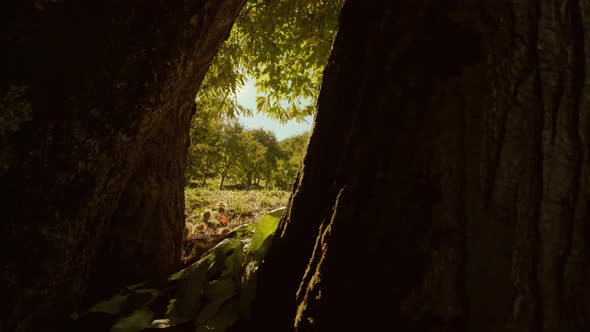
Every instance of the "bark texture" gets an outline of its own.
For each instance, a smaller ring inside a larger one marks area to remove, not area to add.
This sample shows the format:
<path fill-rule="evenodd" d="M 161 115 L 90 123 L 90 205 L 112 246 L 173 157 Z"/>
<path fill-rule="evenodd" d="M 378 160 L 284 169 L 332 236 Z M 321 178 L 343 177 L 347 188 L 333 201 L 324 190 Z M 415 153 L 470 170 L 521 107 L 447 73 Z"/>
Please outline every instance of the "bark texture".
<path fill-rule="evenodd" d="M 51 330 L 85 298 L 92 299 L 127 283 L 168 274 L 179 265 L 183 223 L 183 177 L 194 96 L 215 53 L 228 34 L 245 0 L 171 0 L 127 1 L 12 1 L 2 5 L 0 42 L 3 46 L 0 87 L 0 176 L 2 196 L 2 283 L 3 306 L 0 331 Z"/>
<path fill-rule="evenodd" d="M 314 128 L 299 179 L 268 258 L 262 266 L 253 319 L 249 327 L 269 331 L 377 331 L 383 326 L 392 331 L 590 331 L 590 162 L 590 65 L 590 4 L 586 1 L 532 1 L 526 0 L 486 1 L 376 1 L 348 0 L 342 10 L 340 28 L 324 78 Z"/>

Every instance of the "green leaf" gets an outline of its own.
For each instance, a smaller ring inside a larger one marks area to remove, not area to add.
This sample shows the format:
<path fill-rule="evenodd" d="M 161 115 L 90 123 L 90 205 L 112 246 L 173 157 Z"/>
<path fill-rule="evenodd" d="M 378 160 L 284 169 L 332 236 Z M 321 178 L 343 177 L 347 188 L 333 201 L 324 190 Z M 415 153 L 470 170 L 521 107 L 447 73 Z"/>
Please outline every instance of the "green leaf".
<path fill-rule="evenodd" d="M 251 304 L 255 297 L 257 285 L 259 261 L 251 261 L 245 267 L 242 279 L 242 287 L 239 298 L 240 302 L 240 311 L 248 320 L 251 316 Z"/>
<path fill-rule="evenodd" d="M 140 282 L 142 283 L 139 283 L 131 285 L 125 287 L 126 290 L 131 291 L 138 289 L 144 286 L 145 284 L 145 282 Z"/>
<path fill-rule="evenodd" d="M 225 269 L 222 271 L 221 278 L 230 278 L 238 282 L 241 280 L 242 269 L 245 259 L 244 246 L 244 242 L 240 241 L 241 245 L 236 248 L 231 255 L 226 258 L 225 265 Z"/>
<path fill-rule="evenodd" d="M 242 225 L 234 229 L 229 233 L 228 232 L 228 237 L 231 237 L 241 239 L 245 238 L 247 236 L 251 236 L 255 233 L 256 224 L 252 223 L 244 225 Z"/>
<path fill-rule="evenodd" d="M 136 332 L 141 330 L 149 326 L 153 319 L 154 314 L 150 309 L 146 308 L 140 308 L 128 316 L 120 319 L 110 330 L 110 332 Z"/>
<path fill-rule="evenodd" d="M 201 308 L 201 298 L 204 293 L 207 286 L 207 282 L 213 277 L 218 276 L 226 267 L 226 260 L 237 248 L 240 252 L 243 245 L 239 239 L 225 239 L 214 247 L 205 253 L 200 260 L 181 272 L 172 276 L 180 281 L 179 282 L 174 298 L 170 299 L 166 317 L 170 319 L 174 324 L 178 324 L 193 320 L 194 317 Z"/>
<path fill-rule="evenodd" d="M 258 95 L 260 96 L 256 96 L 256 100 L 257 110 L 260 111 L 264 110 L 266 109 L 266 105 L 268 105 L 267 98 L 264 96 Z"/>
<path fill-rule="evenodd" d="M 200 260 L 187 269 L 187 270 L 180 280 L 174 298 L 170 301 L 167 312 L 166 317 L 176 324 L 179 323 L 190 321 L 200 307 L 200 299 L 207 281 L 207 263 L 209 259 L 205 258 Z"/>
<path fill-rule="evenodd" d="M 278 226 L 280 218 L 275 211 L 274 215 L 268 214 L 264 215 L 258 224 L 254 235 L 247 254 L 247 261 L 254 260 L 262 260 L 270 247 L 271 242 L 274 237 L 274 234 Z"/>
<path fill-rule="evenodd" d="M 241 251 L 243 247 L 243 243 L 238 239 L 226 238 L 215 247 L 212 249 L 210 249 L 214 251 L 214 264 L 209 272 L 211 276 L 222 272 L 226 269 L 226 262 L 227 258 L 231 255 L 237 250 Z"/>
<path fill-rule="evenodd" d="M 197 326 L 195 332 L 222 332 L 234 324 L 237 320 L 239 316 L 239 300 L 236 298 L 232 298 L 221 306 L 217 312 L 211 317 L 208 320 Z"/>
<path fill-rule="evenodd" d="M 235 281 L 230 279 L 224 279 L 220 280 L 213 280 L 207 285 L 205 297 L 209 302 L 199 313 L 195 321 L 197 325 L 201 324 L 211 319 L 219 310 L 224 303 L 237 294 L 237 289 Z"/>
<path fill-rule="evenodd" d="M 99 302 L 89 309 L 89 312 L 100 312 L 107 313 L 113 315 L 117 315 L 121 312 L 121 308 L 124 302 L 128 299 L 128 295 L 123 295 L 117 294 L 111 298 L 111 299 Z"/>
<path fill-rule="evenodd" d="M 281 207 L 279 208 L 278 208 L 268 212 L 268 215 L 275 217 L 280 219 L 285 211 L 286 209 L 286 207 Z"/>

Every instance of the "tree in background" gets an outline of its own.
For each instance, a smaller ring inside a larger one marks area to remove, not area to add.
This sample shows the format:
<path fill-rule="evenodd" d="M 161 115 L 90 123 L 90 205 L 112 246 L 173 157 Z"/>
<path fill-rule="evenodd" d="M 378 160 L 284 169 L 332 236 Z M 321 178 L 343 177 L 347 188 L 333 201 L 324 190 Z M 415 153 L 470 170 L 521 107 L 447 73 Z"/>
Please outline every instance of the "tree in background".
<path fill-rule="evenodd" d="M 240 146 L 237 164 L 235 170 L 235 174 L 242 182 L 244 184 L 248 186 L 259 185 L 261 175 L 263 171 L 266 161 L 265 157 L 268 149 L 255 137 L 254 132 L 250 130 L 243 133 L 239 142 Z"/>
<path fill-rule="evenodd" d="M 189 157 L 186 176 L 188 180 L 199 179 L 201 185 L 206 185 L 208 179 L 220 177 L 220 189 L 225 184 L 228 178 L 238 179 L 244 185 L 250 186 L 255 185 L 260 186 L 264 180 L 264 186 L 285 188 L 291 184 L 301 164 L 309 136 L 309 132 L 299 135 L 278 142 L 273 132 L 262 129 L 253 129 L 247 130 L 236 121 L 221 117 L 213 111 L 202 115 L 200 119 L 192 122 L 193 131 L 191 135 L 192 144 L 189 150 Z"/>
<path fill-rule="evenodd" d="M 275 134 L 270 131 L 262 129 L 253 129 L 251 131 L 254 138 L 266 148 L 264 156 L 264 162 L 261 166 L 259 177 L 257 183 L 258 185 L 263 178 L 265 180 L 265 184 L 268 188 L 272 182 L 272 172 L 277 166 L 278 161 L 284 158 L 285 154 L 276 138 Z"/>
<path fill-rule="evenodd" d="M 223 157 L 223 149 L 222 145 L 223 131 L 223 119 L 219 113 L 210 107 L 200 107 L 198 110 L 199 114 L 196 114 L 191 122 L 190 146 L 189 149 L 186 174 L 188 180 L 196 179 L 200 179 L 202 186 L 206 185 L 207 179 L 216 176 L 221 166 L 221 161 Z"/>
<path fill-rule="evenodd" d="M 279 147 L 282 153 L 281 158 L 278 159 L 276 167 L 272 171 L 272 177 L 275 185 L 281 188 L 285 188 L 292 184 L 293 180 L 298 172 L 306 150 L 310 135 L 310 131 L 285 139 L 279 142 Z"/>
<path fill-rule="evenodd" d="M 242 143 L 244 128 L 242 125 L 235 120 L 229 120 L 223 126 L 221 142 L 220 176 L 221 178 L 219 189 L 223 189 L 223 186 L 226 179 L 231 170 L 235 167 L 243 154 L 244 145 Z"/>

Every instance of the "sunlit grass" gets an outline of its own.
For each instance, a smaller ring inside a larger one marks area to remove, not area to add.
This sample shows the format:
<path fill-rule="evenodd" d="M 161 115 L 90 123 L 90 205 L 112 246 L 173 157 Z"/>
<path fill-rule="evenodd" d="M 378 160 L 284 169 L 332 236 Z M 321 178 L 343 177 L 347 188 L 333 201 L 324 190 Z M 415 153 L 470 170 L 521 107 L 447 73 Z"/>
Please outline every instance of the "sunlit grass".
<path fill-rule="evenodd" d="M 195 261 L 200 255 L 220 241 L 232 230 L 242 225 L 257 222 L 265 214 L 280 207 L 286 206 L 289 196 L 289 192 L 283 190 L 269 189 L 246 189 L 242 190 L 232 189 L 226 189 L 222 190 L 216 189 L 216 183 L 210 185 L 196 188 L 190 187 L 185 188 L 185 220 L 186 224 L 182 260 L 184 266 Z"/>

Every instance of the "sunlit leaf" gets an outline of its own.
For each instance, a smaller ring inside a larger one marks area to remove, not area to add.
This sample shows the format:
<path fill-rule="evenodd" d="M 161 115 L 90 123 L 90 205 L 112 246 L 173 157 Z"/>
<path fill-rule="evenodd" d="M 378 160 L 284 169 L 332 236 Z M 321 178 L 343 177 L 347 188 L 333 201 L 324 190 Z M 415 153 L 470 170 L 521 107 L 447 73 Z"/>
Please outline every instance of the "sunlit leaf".
<path fill-rule="evenodd" d="M 255 78 L 259 95 L 273 96 L 268 103 L 257 103 L 257 110 L 263 112 L 272 117 L 279 108 L 269 106 L 274 101 L 288 100 L 291 104 L 296 96 L 310 98 L 311 104 L 315 103 L 322 70 L 327 62 L 337 27 L 338 15 L 343 0 L 318 0 L 310 4 L 305 0 L 251 0 L 246 5 L 231 32 L 229 37 L 215 58 L 202 85 L 199 96 L 209 98 L 209 102 L 217 109 L 223 109 L 226 114 L 236 114 L 224 100 L 233 98 L 248 77 Z M 286 116 L 281 114 L 273 117 L 287 120 L 302 118 L 295 114 Z"/>
<path fill-rule="evenodd" d="M 275 232 L 278 226 L 280 218 L 275 215 L 266 214 L 258 223 L 257 227 L 248 251 L 247 256 L 248 261 L 252 259 L 261 260 L 265 256 L 269 248 Z"/>

